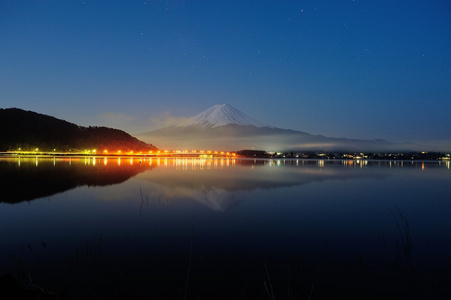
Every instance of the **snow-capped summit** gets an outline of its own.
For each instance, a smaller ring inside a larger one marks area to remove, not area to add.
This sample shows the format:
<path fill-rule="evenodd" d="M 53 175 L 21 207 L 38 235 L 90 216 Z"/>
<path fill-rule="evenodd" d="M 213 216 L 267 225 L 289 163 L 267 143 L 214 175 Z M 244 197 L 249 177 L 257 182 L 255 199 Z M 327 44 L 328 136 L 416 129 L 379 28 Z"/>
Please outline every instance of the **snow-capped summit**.
<path fill-rule="evenodd" d="M 179 126 L 201 126 L 207 128 L 213 128 L 231 124 L 234 125 L 238 125 L 253 126 L 261 128 L 264 127 L 273 127 L 258 121 L 248 116 L 237 109 L 227 104 L 223 104 L 221 105 L 216 105 L 180 124 Z"/>

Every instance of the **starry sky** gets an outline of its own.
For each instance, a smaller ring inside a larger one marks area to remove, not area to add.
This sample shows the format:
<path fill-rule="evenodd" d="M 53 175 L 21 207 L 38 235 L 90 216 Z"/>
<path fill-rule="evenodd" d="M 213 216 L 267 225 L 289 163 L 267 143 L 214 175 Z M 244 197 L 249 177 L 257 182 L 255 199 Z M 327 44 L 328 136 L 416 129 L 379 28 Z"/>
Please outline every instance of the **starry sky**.
<path fill-rule="evenodd" d="M 120 1 L 2 0 L 0 4 L 0 108 L 16 107 L 50 115 L 81 125 L 107 126 L 122 129 L 132 134 L 159 128 L 197 114 L 216 104 L 228 103 L 259 121 L 275 126 L 328 136 L 368 139 L 380 138 L 395 142 L 407 141 L 434 144 L 451 144 L 451 2 L 446 0 L 402 1 L 391 0 L 245 1 Z"/>

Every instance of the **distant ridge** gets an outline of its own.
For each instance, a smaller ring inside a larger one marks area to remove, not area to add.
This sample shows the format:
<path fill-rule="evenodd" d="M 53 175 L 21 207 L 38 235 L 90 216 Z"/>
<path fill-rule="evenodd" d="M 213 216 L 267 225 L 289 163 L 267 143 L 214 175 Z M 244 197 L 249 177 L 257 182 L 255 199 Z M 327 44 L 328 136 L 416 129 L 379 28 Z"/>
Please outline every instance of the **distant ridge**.
<path fill-rule="evenodd" d="M 123 151 L 140 151 L 157 149 L 152 144 L 148 144 L 136 138 L 121 130 L 104 127 L 84 127 L 50 116 L 16 108 L 9 108 L 7 109 L 0 109 L 0 144 L 0 151 L 17 150 L 20 148 L 24 151 L 38 149 L 42 151 L 65 151 L 91 149 L 97 149 L 102 150 L 106 149 L 115 150 L 120 149 Z"/>
<path fill-rule="evenodd" d="M 266 127 L 273 127 L 256 120 L 243 113 L 237 109 L 233 107 L 228 104 L 223 104 L 219 105 L 216 105 L 199 114 L 180 124 L 177 126 L 200 126 L 206 128 L 213 128 L 226 125 L 255 126 L 259 128 Z"/>

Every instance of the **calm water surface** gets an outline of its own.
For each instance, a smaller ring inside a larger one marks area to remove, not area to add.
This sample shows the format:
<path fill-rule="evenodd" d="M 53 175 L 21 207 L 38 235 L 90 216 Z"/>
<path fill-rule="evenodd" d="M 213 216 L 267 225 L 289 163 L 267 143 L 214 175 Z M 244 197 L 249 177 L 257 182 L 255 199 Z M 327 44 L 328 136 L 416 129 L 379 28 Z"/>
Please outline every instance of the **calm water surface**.
<path fill-rule="evenodd" d="M 298 160 L 178 159 L 108 158 L 17 158 L 0 158 L 0 274 L 12 274 L 24 284 L 33 283 L 49 291 L 70 295 L 71 299 L 136 299 L 271 299 L 321 299 L 340 298 L 450 299 L 451 293 L 451 171 L 449 162 Z"/>

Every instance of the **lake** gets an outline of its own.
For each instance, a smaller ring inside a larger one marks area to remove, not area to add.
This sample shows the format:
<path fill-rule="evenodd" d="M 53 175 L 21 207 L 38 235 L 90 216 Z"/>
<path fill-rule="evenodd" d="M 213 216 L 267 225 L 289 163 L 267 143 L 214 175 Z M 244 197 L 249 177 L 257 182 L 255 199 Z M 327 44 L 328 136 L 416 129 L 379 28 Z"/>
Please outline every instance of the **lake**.
<path fill-rule="evenodd" d="M 282 159 L 278 160 L 113 157 L 51 158 L 2 157 L 0 161 L 0 275 L 12 274 L 17 281 L 76 299 L 327 299 L 335 298 L 362 299 L 449 299 L 451 295 L 451 179 L 450 162 Z"/>

